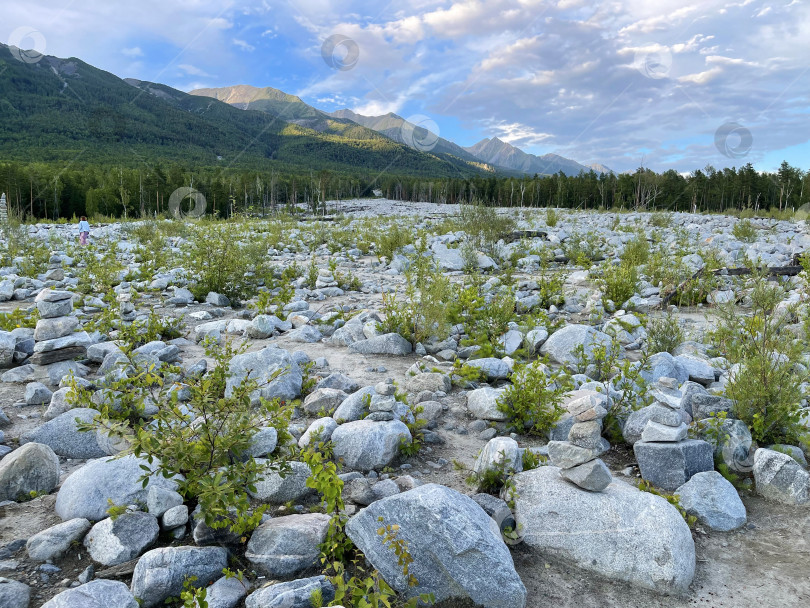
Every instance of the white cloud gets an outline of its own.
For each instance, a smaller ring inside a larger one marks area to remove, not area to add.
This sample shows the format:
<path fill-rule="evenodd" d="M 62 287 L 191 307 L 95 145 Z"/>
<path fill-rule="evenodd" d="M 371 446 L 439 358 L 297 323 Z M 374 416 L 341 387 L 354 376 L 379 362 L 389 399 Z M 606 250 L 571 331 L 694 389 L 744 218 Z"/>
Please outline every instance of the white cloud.
<path fill-rule="evenodd" d="M 136 47 L 122 49 L 121 52 L 124 56 L 129 57 L 143 57 L 143 52 L 141 48 L 136 46 Z"/>
<path fill-rule="evenodd" d="M 241 39 L 234 38 L 232 41 L 235 46 L 245 51 L 250 52 L 254 51 L 255 47 L 246 41 Z"/>
<path fill-rule="evenodd" d="M 177 67 L 187 74 L 189 75 L 203 77 L 213 77 L 203 70 L 193 65 L 187 64 L 179 64 Z"/>

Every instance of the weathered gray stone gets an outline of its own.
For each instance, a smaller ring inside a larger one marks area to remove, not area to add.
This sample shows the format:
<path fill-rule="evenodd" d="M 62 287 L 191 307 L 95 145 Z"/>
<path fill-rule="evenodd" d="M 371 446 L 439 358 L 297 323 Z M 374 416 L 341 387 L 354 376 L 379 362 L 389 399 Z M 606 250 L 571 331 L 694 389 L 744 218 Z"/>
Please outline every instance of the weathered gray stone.
<path fill-rule="evenodd" d="M 36 561 L 45 561 L 61 557 L 71 546 L 73 542 L 81 540 L 90 529 L 92 524 L 88 520 L 81 518 L 76 518 L 51 527 L 36 534 L 27 540 L 26 547 L 29 557 Z"/>
<path fill-rule="evenodd" d="M 654 384 L 662 377 L 674 378 L 679 385 L 688 380 L 688 373 L 680 363 L 669 353 L 663 352 L 652 355 L 649 359 L 647 366 L 641 370 L 641 377 L 649 384 Z"/>
<path fill-rule="evenodd" d="M 332 416 L 339 424 L 360 420 L 363 416 L 369 413 L 369 407 L 371 399 L 377 394 L 374 387 L 369 386 L 361 389 L 345 398 L 335 410 Z"/>
<path fill-rule="evenodd" d="M 14 362 L 14 353 L 16 348 L 17 340 L 10 332 L 0 331 L 0 368 L 4 368 L 11 367 Z M 6 382 L 5 378 L 5 374 L 3 381 Z"/>
<path fill-rule="evenodd" d="M 208 608 L 235 608 L 242 600 L 246 595 L 250 588 L 250 583 L 246 578 L 241 580 L 237 577 L 230 577 L 223 576 L 206 589 L 206 601 L 208 604 Z"/>
<path fill-rule="evenodd" d="M 306 413 L 312 415 L 318 415 L 322 412 L 330 416 L 335 410 L 348 396 L 345 391 L 334 388 L 325 388 L 318 388 L 307 396 L 303 402 L 303 408 Z"/>
<path fill-rule="evenodd" d="M 185 505 L 178 505 L 167 510 L 160 518 L 160 527 L 164 530 L 170 530 L 182 526 L 188 523 L 189 517 L 188 507 Z"/>
<path fill-rule="evenodd" d="M 270 504 L 284 504 L 291 501 L 297 501 L 313 491 L 306 486 L 306 481 L 311 474 L 309 467 L 303 462 L 292 461 L 288 463 L 292 469 L 283 477 L 277 472 L 270 470 L 264 474 L 261 480 L 255 483 L 256 491 L 250 493 L 253 497 Z M 257 458 L 256 462 L 264 465 L 267 461 Z"/>
<path fill-rule="evenodd" d="M 676 364 L 683 368 L 689 379 L 689 380 L 705 386 L 712 384 L 715 380 L 715 372 L 713 367 L 705 360 L 689 354 L 682 354 L 674 357 Z"/>
<path fill-rule="evenodd" d="M 148 512 L 156 517 L 160 517 L 168 510 L 183 504 L 183 498 L 177 491 L 161 486 L 153 485 L 149 487 L 146 497 L 146 503 Z"/>
<path fill-rule="evenodd" d="M 682 422 L 677 426 L 667 426 L 650 420 L 645 427 L 642 433 L 641 440 L 645 442 L 679 442 L 686 438 L 688 429 L 687 425 Z"/>
<path fill-rule="evenodd" d="M 490 358 L 473 359 L 466 362 L 464 366 L 475 368 L 482 372 L 486 381 L 502 380 L 507 378 L 511 372 L 510 366 L 504 361 L 500 359 Z"/>
<path fill-rule="evenodd" d="M 505 421 L 509 418 L 508 414 L 498 409 L 497 402 L 503 395 L 505 389 L 496 389 L 489 387 L 483 387 L 470 391 L 467 395 L 467 408 L 473 416 L 482 420 Z"/>
<path fill-rule="evenodd" d="M 566 326 L 552 334 L 545 342 L 540 349 L 540 354 L 549 357 L 552 361 L 571 368 L 575 367 L 578 363 L 575 353 L 578 346 L 583 346 L 586 356 L 591 356 L 595 346 L 600 345 L 610 346 L 612 342 L 609 336 L 586 325 L 571 324 Z"/>
<path fill-rule="evenodd" d="M 791 505 L 804 505 L 810 501 L 810 474 L 790 456 L 776 451 L 760 448 L 754 454 L 754 463 L 753 472 L 757 493 L 767 499 Z"/>
<path fill-rule="evenodd" d="M 680 504 L 688 514 L 696 516 L 700 523 L 711 529 L 721 531 L 728 531 L 737 529 L 746 523 L 746 509 L 733 485 L 719 473 L 715 471 L 706 471 L 694 475 L 687 483 L 675 490 L 674 494 L 678 496 Z"/>
<path fill-rule="evenodd" d="M 729 399 L 719 396 L 707 394 L 693 394 L 690 401 L 693 419 L 698 420 L 710 418 L 724 412 L 730 415 L 733 411 L 733 402 Z"/>
<path fill-rule="evenodd" d="M 275 427 L 260 427 L 251 439 L 251 443 L 246 455 L 256 458 L 265 456 L 273 452 L 276 448 L 278 440 L 278 433 Z"/>
<path fill-rule="evenodd" d="M 511 555 L 503 541 L 497 524 L 472 499 L 444 486 L 428 484 L 406 492 L 377 501 L 350 519 L 346 527 L 348 536 L 394 589 L 408 597 L 424 593 L 434 593 L 437 603 L 449 598 L 469 598 L 476 604 L 494 608 L 524 608 L 526 601 L 526 589 L 514 569 Z M 405 541 L 414 560 L 408 570 L 419 581 L 417 586 L 409 587 L 395 556 L 377 533 L 379 516 L 387 524 L 399 524 L 398 538 Z"/>
<path fill-rule="evenodd" d="M 561 478 L 557 467 L 546 466 L 521 473 L 514 477 L 515 516 L 524 544 L 577 566 L 600 574 L 611 580 L 620 580 L 645 588 L 666 593 L 685 593 L 695 575 L 695 550 L 691 532 L 678 511 L 663 498 L 637 489 L 619 480 L 615 480 L 601 492 L 585 492 Z"/>
<path fill-rule="evenodd" d="M 35 298 L 35 302 L 41 318 L 54 318 L 68 315 L 73 311 L 72 293 L 65 291 L 57 291 L 46 288 L 39 293 Z"/>
<path fill-rule="evenodd" d="M 177 483 L 160 475 L 151 475 L 145 488 L 140 481 L 145 472 L 140 465 L 155 469 L 148 462 L 131 455 L 120 458 L 105 457 L 90 461 L 86 465 L 72 473 L 63 483 L 56 500 L 55 509 L 58 515 L 64 520 L 82 517 L 92 521 L 98 521 L 107 517 L 108 499 L 117 505 L 124 505 L 146 503 L 150 487 L 156 486 L 175 491 Z"/>
<path fill-rule="evenodd" d="M 159 526 L 157 520 L 153 515 L 142 512 L 123 513 L 114 519 L 108 518 L 95 524 L 84 539 L 84 545 L 88 550 L 92 559 L 97 562 L 107 566 L 113 566 L 133 559 L 139 555 L 156 541 L 159 533 Z"/>
<path fill-rule="evenodd" d="M 282 578 L 296 575 L 316 565 L 320 552 L 319 545 L 324 542 L 329 527 L 330 515 L 318 513 L 298 514 L 274 518 L 259 526 L 253 533 L 247 547 L 245 557 L 261 571 L 274 578 Z"/>
<path fill-rule="evenodd" d="M 516 441 L 508 437 L 497 437 L 490 440 L 479 454 L 473 468 L 474 473 L 479 476 L 479 490 L 483 489 L 483 477 L 487 471 L 494 471 L 503 475 L 504 479 L 514 473 L 522 471 L 522 455 Z"/>
<path fill-rule="evenodd" d="M 310 445 L 317 437 L 317 442 L 329 442 L 334 431 L 338 426 L 336 421 L 330 417 L 324 417 L 316 420 L 310 425 L 298 441 L 298 445 L 303 449 Z"/>
<path fill-rule="evenodd" d="M 397 420 L 386 422 L 376 422 L 368 420 L 359 420 L 340 425 L 332 434 L 333 451 L 335 458 L 340 459 L 348 469 L 366 471 L 383 468 L 391 463 L 398 454 L 401 443 L 409 444 L 412 438 L 407 426 L 402 422 Z"/>
<path fill-rule="evenodd" d="M 405 384 L 406 391 L 409 393 L 417 394 L 423 391 L 437 392 L 442 391 L 446 393 L 450 392 L 452 388 L 452 384 L 450 379 L 447 375 L 439 373 L 422 373 L 407 378 Z"/>
<path fill-rule="evenodd" d="M 655 407 L 664 407 L 662 406 L 647 406 L 631 412 L 624 423 L 622 434 L 625 441 L 628 445 L 634 445 L 637 441 L 641 441 L 642 434 L 648 423 L 652 418 L 655 413 Z"/>
<path fill-rule="evenodd" d="M 24 583 L 6 578 L 0 577 L 0 605 L 4 608 L 28 608 L 31 594 L 30 587 Z"/>
<path fill-rule="evenodd" d="M 278 398 L 284 400 L 292 400 L 301 394 L 302 374 L 300 368 L 292 359 L 287 351 L 278 348 L 268 347 L 259 351 L 246 353 L 233 357 L 229 365 L 229 370 L 231 374 L 226 383 L 226 396 L 230 396 L 235 388 L 246 378 L 257 381 L 261 386 L 254 395 L 254 399 L 261 397 L 268 399 Z M 280 371 L 280 375 L 273 379 L 275 373 Z"/>
<path fill-rule="evenodd" d="M 76 459 L 88 459 L 111 455 L 99 445 L 97 430 L 83 431 L 79 430 L 79 424 L 91 424 L 99 413 L 97 410 L 88 408 L 77 408 L 68 411 L 47 422 L 21 437 L 21 442 L 34 442 L 47 445 L 59 456 Z"/>
<path fill-rule="evenodd" d="M 396 333 L 389 333 L 367 339 L 354 342 L 349 345 L 349 351 L 366 355 L 389 355 L 400 356 L 412 353 L 412 345 L 404 338 Z"/>
<path fill-rule="evenodd" d="M 315 394 L 320 389 L 336 389 L 345 393 L 348 394 L 355 392 L 360 389 L 359 383 L 355 380 L 349 377 L 344 374 L 335 372 L 324 378 L 315 385 L 315 391 L 311 394 Z"/>
<path fill-rule="evenodd" d="M 28 443 L 14 450 L 0 460 L 0 501 L 7 500 L 16 500 L 21 496 L 28 497 L 31 492 L 50 492 L 59 483 L 59 459 L 49 446 L 36 443 Z"/>
<path fill-rule="evenodd" d="M 34 334 L 34 338 L 36 342 L 51 340 L 67 336 L 75 331 L 80 325 L 78 318 L 73 316 L 66 316 L 64 317 L 38 319 Z"/>
<path fill-rule="evenodd" d="M 674 443 L 637 441 L 633 446 L 635 455 L 643 478 L 658 487 L 668 491 L 673 491 L 685 483 L 696 473 L 714 470 L 713 450 L 711 444 L 701 440 L 690 439 Z"/>
<path fill-rule="evenodd" d="M 314 592 L 319 591 L 324 602 L 328 603 L 334 599 L 335 593 L 334 587 L 324 575 L 304 579 L 300 579 L 288 582 L 271 584 L 260 588 L 246 597 L 245 608 L 312 608 L 311 598 Z"/>
<path fill-rule="evenodd" d="M 609 486 L 612 481 L 612 476 L 609 470 L 603 461 L 597 458 L 586 463 L 567 469 L 561 470 L 561 475 L 566 479 L 583 489 L 596 492 L 602 491 Z"/>
<path fill-rule="evenodd" d="M 144 554 L 137 563 L 132 578 L 131 593 L 140 600 L 142 608 L 151 608 L 163 604 L 164 600 L 171 596 L 178 596 L 183 589 L 184 582 L 188 577 L 197 576 L 194 586 L 203 587 L 221 577 L 223 568 L 228 567 L 228 551 L 221 547 L 201 547 L 184 546 L 154 549 Z"/>
<path fill-rule="evenodd" d="M 569 432 L 568 441 L 575 446 L 588 449 L 599 449 L 601 446 L 601 432 L 602 428 L 600 420 L 592 420 L 584 422 L 577 422 L 573 424 Z"/>
<path fill-rule="evenodd" d="M 25 393 L 24 397 L 26 405 L 42 405 L 50 402 L 53 395 L 53 392 L 45 385 L 39 382 L 31 382 L 26 385 Z"/>
<path fill-rule="evenodd" d="M 78 587 L 64 591 L 42 605 L 42 608 L 140 608 L 125 583 L 109 580 L 100 579 L 91 581 Z"/>
<path fill-rule="evenodd" d="M 596 449 L 590 449 L 576 446 L 566 441 L 550 441 L 547 445 L 550 460 L 553 465 L 564 469 L 571 468 L 578 465 L 586 463 L 598 457 L 600 451 Z"/>
<path fill-rule="evenodd" d="M 318 329 L 310 325 L 305 325 L 294 330 L 287 335 L 290 341 L 301 343 L 315 343 L 320 342 L 323 336 Z"/>

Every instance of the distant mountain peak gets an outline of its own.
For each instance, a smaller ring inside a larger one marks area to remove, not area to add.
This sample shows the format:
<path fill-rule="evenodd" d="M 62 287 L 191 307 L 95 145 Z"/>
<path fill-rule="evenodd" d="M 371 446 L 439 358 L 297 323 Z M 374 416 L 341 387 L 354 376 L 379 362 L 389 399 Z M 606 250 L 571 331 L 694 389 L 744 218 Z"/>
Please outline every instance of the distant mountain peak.
<path fill-rule="evenodd" d="M 485 138 L 472 146 L 464 149 L 483 161 L 529 175 L 542 174 L 551 175 L 561 171 L 567 175 L 574 175 L 592 170 L 602 172 L 609 172 L 610 170 L 600 165 L 585 166 L 577 162 L 554 153 L 549 153 L 539 156 L 527 153 L 497 137 Z"/>

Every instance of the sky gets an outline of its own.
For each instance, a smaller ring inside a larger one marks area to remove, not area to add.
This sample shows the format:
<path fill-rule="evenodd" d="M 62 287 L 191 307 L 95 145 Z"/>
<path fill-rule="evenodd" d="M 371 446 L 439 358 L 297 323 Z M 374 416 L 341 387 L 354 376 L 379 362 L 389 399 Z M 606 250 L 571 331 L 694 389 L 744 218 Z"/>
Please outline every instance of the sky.
<path fill-rule="evenodd" d="M 276 87 L 326 111 L 347 108 L 366 116 L 394 112 L 406 118 L 415 117 L 443 137 L 467 147 L 486 137 L 497 137 L 533 154 L 556 153 L 585 164 L 599 162 L 617 171 L 631 171 L 642 165 L 658 171 L 730 167 L 752 163 L 758 170 L 775 170 L 784 159 L 807 171 L 810 167 L 810 2 L 804 0 L 678 1 L 668 0 L 418 0 L 395 2 L 356 0 L 231 1 L 213 0 L 141 0 L 131 3 L 90 0 L 30 0 L 0 5 L 0 41 L 51 55 L 78 58 L 117 75 L 163 83 L 183 90 L 244 84 Z"/>

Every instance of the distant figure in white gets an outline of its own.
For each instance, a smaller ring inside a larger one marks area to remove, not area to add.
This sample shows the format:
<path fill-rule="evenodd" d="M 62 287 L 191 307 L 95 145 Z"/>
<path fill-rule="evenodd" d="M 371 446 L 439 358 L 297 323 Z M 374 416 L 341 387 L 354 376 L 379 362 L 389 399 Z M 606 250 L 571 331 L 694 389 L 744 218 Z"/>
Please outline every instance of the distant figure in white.
<path fill-rule="evenodd" d="M 90 228 L 90 226 L 87 220 L 86 216 L 82 216 L 78 225 L 80 245 L 87 245 Z"/>

